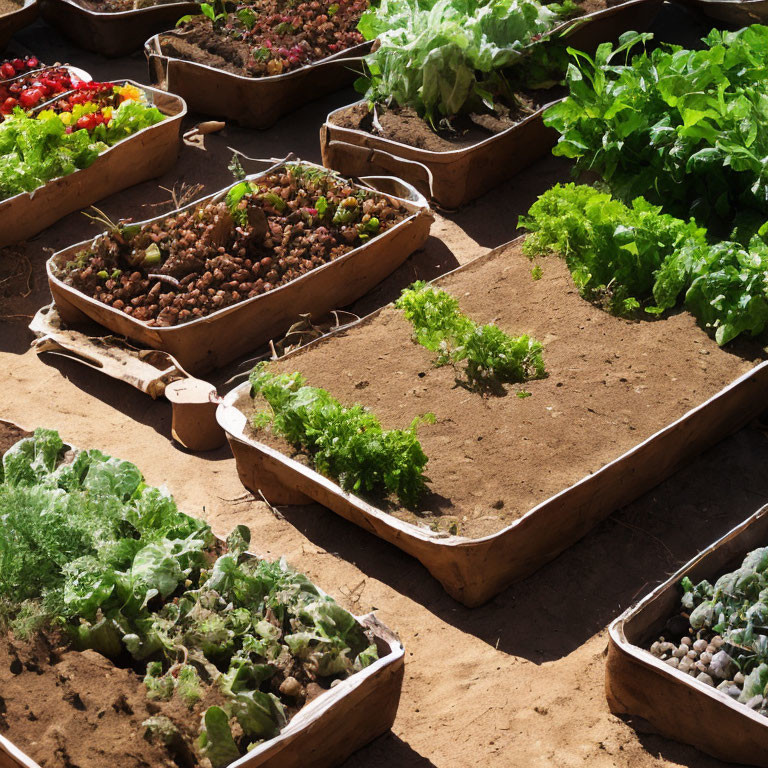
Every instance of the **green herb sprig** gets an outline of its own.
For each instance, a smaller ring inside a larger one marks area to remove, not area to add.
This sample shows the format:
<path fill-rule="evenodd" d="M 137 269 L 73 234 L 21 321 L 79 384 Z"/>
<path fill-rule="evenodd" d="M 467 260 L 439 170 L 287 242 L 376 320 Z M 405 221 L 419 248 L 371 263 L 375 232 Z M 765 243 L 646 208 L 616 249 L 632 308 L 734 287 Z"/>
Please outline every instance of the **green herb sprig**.
<path fill-rule="evenodd" d="M 511 337 L 496 325 L 479 325 L 462 313 L 455 297 L 442 290 L 435 290 L 421 280 L 403 291 L 395 305 L 413 325 L 415 341 L 438 354 L 436 365 L 463 363 L 468 381 L 472 386 L 481 387 L 494 383 L 521 382 L 546 376 L 541 343 L 526 335 Z"/>
<path fill-rule="evenodd" d="M 255 367 L 250 375 L 251 393 L 263 396 L 271 410 L 271 414 L 256 414 L 254 424 L 257 429 L 270 422 L 275 433 L 294 445 L 305 449 L 311 456 L 318 471 L 339 481 L 345 490 L 369 494 L 394 494 L 405 507 L 415 507 L 427 488 L 428 478 L 423 474 L 428 461 L 417 436 L 419 423 L 435 421 L 432 413 L 413 420 L 409 428 L 384 430 L 376 416 L 360 405 L 344 406 L 325 390 L 307 386 L 301 373 L 273 374 L 263 362 Z"/>

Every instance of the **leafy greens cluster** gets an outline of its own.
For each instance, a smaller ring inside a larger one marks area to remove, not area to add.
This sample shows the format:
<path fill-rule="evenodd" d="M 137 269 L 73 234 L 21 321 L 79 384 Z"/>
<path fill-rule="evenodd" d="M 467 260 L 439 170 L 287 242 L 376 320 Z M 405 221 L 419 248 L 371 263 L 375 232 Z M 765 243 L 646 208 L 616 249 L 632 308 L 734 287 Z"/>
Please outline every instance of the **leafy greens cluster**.
<path fill-rule="evenodd" d="M 378 39 L 378 48 L 365 58 L 369 75 L 357 83 L 369 102 L 410 107 L 433 126 L 441 120 L 470 111 L 491 108 L 500 97 L 509 105 L 514 103 L 514 96 L 504 70 L 522 61 L 527 47 L 551 31 L 556 24 L 573 12 L 576 6 L 569 0 L 552 8 L 532 0 L 383 0 L 363 15 L 358 28 L 367 40 Z"/>
<path fill-rule="evenodd" d="M 570 184 L 555 186 L 540 196 L 519 224 L 531 231 L 522 248 L 531 258 L 554 251 L 564 258 L 582 295 L 617 314 L 628 314 L 641 307 L 647 312 L 659 314 L 676 306 L 683 295 L 685 307 L 703 324 L 714 331 L 716 341 L 722 345 L 744 332 L 757 336 L 768 326 L 768 247 L 759 234 L 753 237 L 748 247 L 727 240 L 710 246 L 706 230 L 697 226 L 693 220 L 685 221 L 661 212 L 661 207 L 651 205 L 642 197 L 635 199 L 630 207 L 606 193 L 589 186 Z"/>
<path fill-rule="evenodd" d="M 745 245 L 759 224 L 765 220 L 765 202 L 768 197 L 768 172 L 764 159 L 768 154 L 768 26 L 754 25 L 735 32 L 712 31 L 704 40 L 706 49 L 693 51 L 669 45 L 628 58 L 633 47 L 645 44 L 651 35 L 627 32 L 616 47 L 609 43 L 600 45 L 594 57 L 568 49 L 575 59 L 567 70 L 568 97 L 545 112 L 545 123 L 561 134 L 554 154 L 576 159 L 576 173 L 587 170 L 598 172 L 625 203 L 640 195 L 674 215 L 686 218 L 692 215 L 718 237 L 728 237 L 735 223 L 752 230 L 739 240 Z"/>
<path fill-rule="evenodd" d="M 157 108 L 138 101 L 127 100 L 114 110 L 108 124 L 101 124 L 92 130 L 69 128 L 62 117 L 49 110 L 30 117 L 19 107 L 0 124 L 0 201 L 23 192 L 30 192 L 50 181 L 90 166 L 99 155 L 118 142 L 139 131 L 162 121 L 166 118 Z"/>
<path fill-rule="evenodd" d="M 339 481 L 345 490 L 375 495 L 394 494 L 405 507 L 415 507 L 426 488 L 427 479 L 423 473 L 428 460 L 417 437 L 417 428 L 420 422 L 435 419 L 431 414 L 415 419 L 408 429 L 384 430 L 376 416 L 360 405 L 344 406 L 324 389 L 307 386 L 301 373 L 275 374 L 269 371 L 265 362 L 254 367 L 250 375 L 252 394 L 261 396 L 270 407 L 272 413 L 256 413 L 252 423 L 257 430 L 271 423 L 274 433 L 309 453 L 318 471 Z"/>
<path fill-rule="evenodd" d="M 66 449 L 56 431 L 38 429 L 32 437 L 19 441 L 3 455 L 0 473 L 0 625 L 26 634 L 46 625 L 61 628 L 78 649 L 93 649 L 112 659 L 146 663 L 147 693 L 156 700 L 177 696 L 191 707 L 214 685 L 224 702 L 205 709 L 199 747 L 215 768 L 223 768 L 255 744 L 276 735 L 287 720 L 286 703 L 296 708 L 298 689 L 305 683 L 345 677 L 377 659 L 376 648 L 353 617 L 282 561 L 271 563 L 246 555 L 251 532 L 239 525 L 228 538 L 226 550 L 217 557 L 210 527 L 179 512 L 172 498 L 163 490 L 147 486 L 136 466 L 89 449 L 64 458 Z M 149 730 L 158 729 L 171 742 L 174 724 L 163 716 L 144 723 Z"/>
<path fill-rule="evenodd" d="M 418 281 L 409 288 L 404 290 L 395 305 L 413 325 L 416 342 L 438 354 L 436 365 L 464 363 L 467 378 L 473 386 L 483 386 L 491 382 L 521 382 L 546 376 L 541 343 L 526 335 L 511 337 L 495 324 L 479 325 L 461 311 L 457 300 L 447 292 L 433 289 L 422 281 Z"/>
<path fill-rule="evenodd" d="M 762 632 L 768 624 L 768 546 L 750 552 L 737 570 L 723 575 L 713 585 L 706 579 L 695 585 L 687 576 L 682 581 L 682 609 L 691 615 L 689 621 L 693 630 L 708 630 L 721 635 L 729 646 L 729 654 L 746 677 L 739 700 L 745 704 L 756 696 L 764 697 L 768 695 L 768 637 Z"/>

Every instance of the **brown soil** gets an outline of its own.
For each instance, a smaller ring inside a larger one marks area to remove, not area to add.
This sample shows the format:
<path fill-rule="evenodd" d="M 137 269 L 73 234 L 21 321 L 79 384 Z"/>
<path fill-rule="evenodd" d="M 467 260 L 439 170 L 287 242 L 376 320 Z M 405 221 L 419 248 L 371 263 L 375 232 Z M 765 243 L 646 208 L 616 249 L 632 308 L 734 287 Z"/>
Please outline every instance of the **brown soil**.
<path fill-rule="evenodd" d="M 20 0 L 0 0 L 0 16 L 6 15 L 18 10 L 21 7 L 22 3 Z"/>
<path fill-rule="evenodd" d="M 0 420 L 0 457 L 14 444 L 18 441 L 26 437 L 30 436 L 31 433 L 24 430 L 14 424 Z"/>
<path fill-rule="evenodd" d="M 519 94 L 521 105 L 511 110 L 501 107 L 498 113 L 479 114 L 458 118 L 453 121 L 451 130 L 441 129 L 435 130 L 411 108 L 391 107 L 377 106 L 379 127 L 374 126 L 373 113 L 366 103 L 356 103 L 334 113 L 329 122 L 340 127 L 363 131 L 419 149 L 440 152 L 455 150 L 474 145 L 515 125 L 543 106 L 561 95 L 558 89 L 542 91 Z"/>
<path fill-rule="evenodd" d="M 147 699 L 142 677 L 132 670 L 120 668 L 94 651 L 78 652 L 38 634 L 34 641 L 22 642 L 7 636 L 0 638 L 0 732 L 43 767 L 84 768 L 103 768 L 111 765 L 128 768 L 189 768 L 199 763 L 190 751 L 172 753 L 164 746 L 152 743 L 144 736 L 146 729 L 141 722 L 158 715 L 170 718 L 184 736 L 186 744 L 192 744 L 197 737 L 200 718 L 206 707 L 220 700 L 214 689 L 191 711 L 178 702 L 153 702 Z"/>
<path fill-rule="evenodd" d="M 506 396 L 483 396 L 460 385 L 461 373 L 449 366 L 435 368 L 434 354 L 412 341 L 412 327 L 393 306 L 342 336 L 317 344 L 273 365 L 279 371 L 301 370 L 310 384 L 325 388 L 347 405 L 358 401 L 374 410 L 386 428 L 406 427 L 415 416 L 435 412 L 437 423 L 420 427 L 420 440 L 429 460 L 430 494 L 425 497 L 418 515 L 394 506 L 389 510 L 400 519 L 455 531 L 473 538 L 496 532 L 538 504 L 606 464 L 709 397 L 752 367 L 752 361 L 766 357 L 758 345 L 745 342 L 723 350 L 697 326 L 693 317 L 684 312 L 659 321 L 629 321 L 612 316 L 579 297 L 563 262 L 555 256 L 542 260 L 543 278 L 532 280 L 530 263 L 516 244 L 438 282 L 441 287 L 460 298 L 462 309 L 478 322 L 495 322 L 514 335 L 527 333 L 543 342 L 548 378 L 506 388 Z M 286 443 L 263 429 L 258 436 L 289 454 L 294 453 Z M 515 397 L 516 391 L 525 390 L 531 397 Z"/>
<path fill-rule="evenodd" d="M 243 75 L 245 64 L 250 55 L 250 47 L 242 41 L 236 41 L 216 34 L 206 26 L 194 27 L 188 32 L 163 35 L 159 38 L 163 53 L 185 60 L 192 61 L 235 74 Z"/>
<path fill-rule="evenodd" d="M 584 15 L 600 11 L 612 6 L 621 4 L 622 0 L 576 0 L 577 4 L 581 9 Z"/>

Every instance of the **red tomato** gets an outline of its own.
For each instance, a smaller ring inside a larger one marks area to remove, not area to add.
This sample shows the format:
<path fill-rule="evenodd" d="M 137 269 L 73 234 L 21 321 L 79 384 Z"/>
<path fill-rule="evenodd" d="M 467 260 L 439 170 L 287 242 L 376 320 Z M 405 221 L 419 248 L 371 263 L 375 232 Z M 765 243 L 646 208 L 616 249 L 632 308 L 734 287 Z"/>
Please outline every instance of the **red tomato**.
<path fill-rule="evenodd" d="M 92 130 L 97 126 L 96 116 L 93 114 L 87 114 L 89 115 L 84 115 L 78 119 L 76 125 L 78 129 Z"/>
<path fill-rule="evenodd" d="M 16 70 L 12 64 L 6 62 L 0 66 L 0 76 L 5 79 L 13 78 L 16 74 Z"/>
<path fill-rule="evenodd" d="M 0 113 L 5 114 L 10 114 L 18 103 L 17 99 L 10 97 L 5 100 L 0 108 Z"/>
<path fill-rule="evenodd" d="M 19 100 L 24 108 L 31 108 L 38 104 L 44 95 L 42 89 L 33 87 L 23 91 L 19 96 Z"/>

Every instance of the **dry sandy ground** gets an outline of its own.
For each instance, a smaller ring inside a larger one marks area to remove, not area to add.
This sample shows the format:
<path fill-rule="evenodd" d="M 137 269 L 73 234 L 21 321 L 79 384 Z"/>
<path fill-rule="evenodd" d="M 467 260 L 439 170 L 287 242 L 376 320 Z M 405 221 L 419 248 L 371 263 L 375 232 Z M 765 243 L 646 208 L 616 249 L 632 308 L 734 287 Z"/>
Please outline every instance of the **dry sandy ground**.
<path fill-rule="evenodd" d="M 375 609 L 384 622 L 399 631 L 408 653 L 401 707 L 393 731 L 351 758 L 344 768 L 462 768 L 472 766 L 660 768 L 679 765 L 702 768 L 724 765 L 691 749 L 654 736 L 640 734 L 608 712 L 603 693 L 605 627 L 620 612 L 693 555 L 768 501 L 768 436 L 755 425 L 726 440 L 687 469 L 609 519 L 547 567 L 479 609 L 467 610 L 451 600 L 416 561 L 319 507 L 297 508 L 281 519 L 242 492 L 228 449 L 193 456 L 178 449 L 170 440 L 170 407 L 70 362 L 30 352 L 26 317 L 49 300 L 42 266 L 47 251 L 86 238 L 93 230 L 84 218 L 75 213 L 31 243 L 27 250 L 35 274 L 30 294 L 0 305 L 0 415 L 27 426 L 54 426 L 74 445 L 96 447 L 138 463 L 152 484 L 166 483 L 187 513 L 205 516 L 222 535 L 238 522 L 250 525 L 261 554 L 285 556 L 349 609 L 359 614 Z M 416 276 L 430 277 L 514 237 L 516 217 L 538 193 L 568 172 L 562 164 L 547 158 L 519 178 L 449 218 L 438 218 L 427 248 L 357 307 L 364 312 L 387 301 Z M 168 198 L 157 184 L 204 181 L 210 191 L 228 182 L 226 146 L 236 146 L 251 156 L 273 156 L 291 149 L 307 159 L 319 159 L 316 130 L 328 109 L 351 101 L 352 93 L 343 91 L 323 103 L 310 104 L 266 133 L 230 129 L 206 140 L 207 151 L 185 147 L 174 175 L 108 199 L 102 207 L 110 214 L 144 218 L 153 211 L 143 206 Z M 52 57 L 67 58 L 106 77 L 146 77 L 140 56 L 115 62 L 75 51 L 40 22 L 19 36 L 20 42 Z"/>

